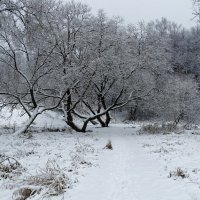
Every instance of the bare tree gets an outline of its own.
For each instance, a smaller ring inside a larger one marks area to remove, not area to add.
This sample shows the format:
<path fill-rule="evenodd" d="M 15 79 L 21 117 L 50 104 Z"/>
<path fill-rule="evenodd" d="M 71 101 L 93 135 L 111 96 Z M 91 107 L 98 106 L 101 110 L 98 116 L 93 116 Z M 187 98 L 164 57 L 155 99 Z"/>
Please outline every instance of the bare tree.
<path fill-rule="evenodd" d="M 25 132 L 38 115 L 48 110 L 52 110 L 56 108 L 61 104 L 62 100 L 66 95 L 68 91 L 60 90 L 58 86 L 60 81 L 59 70 L 60 64 L 56 57 L 55 50 L 57 43 L 51 39 L 47 33 L 47 27 L 45 24 L 47 10 L 53 9 L 51 4 L 44 4 L 44 1 L 40 1 L 40 5 L 46 7 L 39 11 L 37 2 L 29 1 L 31 2 L 26 1 L 22 10 L 18 10 L 18 15 L 16 15 L 11 12 L 7 12 L 1 13 L 1 22 L 3 25 L 0 31 L 0 60 L 2 73 L 1 76 L 0 93 L 2 102 L 1 103 L 1 108 L 8 106 L 8 105 L 15 109 L 19 105 L 29 117 L 29 119 L 21 129 L 16 132 L 19 133 Z"/>
<path fill-rule="evenodd" d="M 74 78 L 78 76 L 82 73 L 82 85 L 71 92 L 67 100 L 63 101 L 63 111 L 64 111 L 67 124 L 77 131 L 81 132 L 85 132 L 89 122 L 96 120 L 100 123 L 102 127 L 107 127 L 111 121 L 110 111 L 121 108 L 122 107 L 133 101 L 149 94 L 150 90 L 146 90 L 137 94 L 133 90 L 129 85 L 128 81 L 131 77 L 130 74 L 134 72 L 136 66 L 132 62 L 131 56 L 127 47 L 126 40 L 127 39 L 120 24 L 121 20 L 117 19 L 107 20 L 106 17 L 102 11 L 100 11 L 98 16 L 91 19 L 90 23 L 90 27 L 87 26 L 86 36 L 84 38 L 86 39 L 84 49 L 83 59 L 82 62 L 78 62 L 81 73 L 79 71 L 79 75 L 73 76 Z M 81 128 L 75 123 L 74 116 L 83 119 L 83 124 Z M 76 110 L 80 110 L 80 107 L 84 107 L 84 111 L 87 111 L 87 115 L 82 115 Z M 77 45 L 76 48 L 76 52 L 79 52 Z M 80 63 L 84 63 L 84 65 L 80 65 Z M 105 116 L 105 122 L 103 118 L 101 118 Z"/>
<path fill-rule="evenodd" d="M 199 22 L 200 14 L 200 1 L 198 0 L 192 0 L 193 6 L 193 10 L 194 12 L 193 13 L 194 17 L 197 17 Z"/>

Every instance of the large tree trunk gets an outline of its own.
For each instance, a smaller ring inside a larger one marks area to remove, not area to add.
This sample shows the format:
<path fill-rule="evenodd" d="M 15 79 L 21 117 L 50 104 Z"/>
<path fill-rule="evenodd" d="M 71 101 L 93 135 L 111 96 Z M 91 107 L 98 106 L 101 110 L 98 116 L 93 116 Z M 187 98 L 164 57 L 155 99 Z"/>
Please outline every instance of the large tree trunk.
<path fill-rule="evenodd" d="M 110 113 L 108 112 L 110 111 L 106 112 L 105 117 L 106 115 L 105 126 L 103 127 L 108 127 L 111 120 Z M 104 110 L 108 109 L 107 108 L 106 104 L 105 99 L 103 96 L 101 100 Z"/>
<path fill-rule="evenodd" d="M 128 100 L 122 102 L 118 102 L 123 93 L 123 88 L 122 88 L 115 100 L 109 107 L 106 107 L 106 104 L 104 104 L 104 109 L 103 111 L 96 114 L 93 111 L 87 103 L 83 101 L 86 106 L 90 109 L 93 114 L 94 115 L 90 117 L 85 120 L 83 124 L 82 128 L 80 128 L 74 123 L 73 119 L 72 112 L 74 108 L 72 105 L 72 102 L 70 90 L 67 93 L 68 97 L 67 98 L 67 112 L 65 109 L 64 103 L 62 103 L 62 107 L 66 120 L 67 124 L 75 130 L 79 132 L 86 132 L 86 130 L 88 123 L 101 117 L 105 115 L 107 116 L 106 122 L 105 122 L 107 126 L 109 125 L 111 118 L 109 112 L 113 110 L 118 109 L 126 105 L 131 101 L 132 101 L 137 97 L 133 98 L 129 98 Z"/>
<path fill-rule="evenodd" d="M 99 95 L 98 98 L 98 106 L 97 113 L 98 115 L 101 111 L 101 95 Z M 100 123 L 101 127 L 106 127 L 106 125 L 104 121 L 102 120 L 100 116 L 98 117 L 97 118 L 98 122 Z M 96 114 L 95 112 L 94 114 Z"/>
<path fill-rule="evenodd" d="M 82 132 L 82 130 L 74 123 L 71 109 L 72 101 L 70 89 L 68 89 L 67 92 L 67 106 L 66 104 L 67 108 L 67 112 L 65 118 L 66 116 L 66 123 L 74 130 L 78 132 Z M 65 109 L 64 107 L 63 109 Z"/>
<path fill-rule="evenodd" d="M 87 124 L 88 126 L 89 121 L 86 120 L 83 125 L 82 129 L 81 130 L 82 132 L 86 132 Z"/>

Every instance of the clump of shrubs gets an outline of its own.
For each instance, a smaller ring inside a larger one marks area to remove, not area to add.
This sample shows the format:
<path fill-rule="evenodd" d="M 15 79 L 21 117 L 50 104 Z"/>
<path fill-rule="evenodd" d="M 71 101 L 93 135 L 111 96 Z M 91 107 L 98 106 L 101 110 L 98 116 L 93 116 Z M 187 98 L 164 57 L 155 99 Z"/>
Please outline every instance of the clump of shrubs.
<path fill-rule="evenodd" d="M 154 134 L 163 133 L 167 134 L 165 133 L 177 132 L 179 129 L 179 127 L 173 123 L 164 123 L 160 124 L 156 123 L 151 124 L 143 125 L 140 131 L 138 132 L 141 133 L 147 133 Z"/>

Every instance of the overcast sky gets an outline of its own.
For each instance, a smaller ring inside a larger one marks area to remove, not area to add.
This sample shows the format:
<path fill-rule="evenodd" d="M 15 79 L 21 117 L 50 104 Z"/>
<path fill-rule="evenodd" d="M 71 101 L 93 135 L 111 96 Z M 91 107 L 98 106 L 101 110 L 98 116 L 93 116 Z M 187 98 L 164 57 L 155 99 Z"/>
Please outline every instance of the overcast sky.
<path fill-rule="evenodd" d="M 163 17 L 165 17 L 188 28 L 194 25 L 195 24 L 194 20 L 190 20 L 193 18 L 192 13 L 192 0 L 75 0 L 81 2 L 86 3 L 91 7 L 94 13 L 99 9 L 104 9 L 106 12 L 108 16 L 120 16 L 124 18 L 126 23 L 136 23 L 141 20 L 148 21 Z"/>

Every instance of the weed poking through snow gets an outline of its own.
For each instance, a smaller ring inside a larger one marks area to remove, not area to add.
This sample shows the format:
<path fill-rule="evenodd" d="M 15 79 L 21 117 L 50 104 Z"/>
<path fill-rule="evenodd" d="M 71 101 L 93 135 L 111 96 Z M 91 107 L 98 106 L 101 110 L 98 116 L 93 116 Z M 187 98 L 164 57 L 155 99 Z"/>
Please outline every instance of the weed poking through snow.
<path fill-rule="evenodd" d="M 179 167 L 179 169 L 178 167 L 175 171 L 171 171 L 169 175 L 170 179 L 172 177 L 180 177 L 184 179 L 185 178 L 189 177 L 189 175 Z"/>
<path fill-rule="evenodd" d="M 105 149 L 113 150 L 113 147 L 111 142 L 110 139 L 104 148 Z"/>

